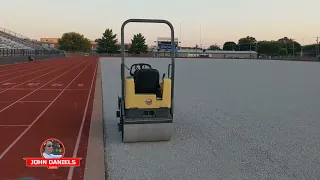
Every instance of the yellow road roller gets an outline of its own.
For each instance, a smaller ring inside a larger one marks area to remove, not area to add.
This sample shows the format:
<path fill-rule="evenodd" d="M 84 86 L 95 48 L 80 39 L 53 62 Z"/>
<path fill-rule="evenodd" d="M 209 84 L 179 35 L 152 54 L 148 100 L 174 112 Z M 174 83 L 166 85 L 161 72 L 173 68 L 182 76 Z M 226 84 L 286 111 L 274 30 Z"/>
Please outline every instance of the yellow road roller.
<path fill-rule="evenodd" d="M 122 24 L 121 31 L 121 87 L 121 95 L 118 96 L 118 104 L 117 117 L 121 120 L 118 124 L 118 131 L 122 133 L 122 142 L 126 143 L 131 142 L 145 142 L 168 141 L 171 139 L 173 128 L 173 120 L 174 88 L 175 56 L 176 44 L 174 41 L 174 29 L 171 23 L 167 20 L 155 19 L 128 19 Z M 130 22 L 139 23 L 160 23 L 167 24 L 171 30 L 171 63 L 168 64 L 168 74 L 163 73 L 161 78 L 158 69 L 157 69 L 150 64 L 143 63 L 133 64 L 129 69 L 125 64 L 124 27 Z M 130 76 L 125 76 L 125 70 L 129 71 Z"/>

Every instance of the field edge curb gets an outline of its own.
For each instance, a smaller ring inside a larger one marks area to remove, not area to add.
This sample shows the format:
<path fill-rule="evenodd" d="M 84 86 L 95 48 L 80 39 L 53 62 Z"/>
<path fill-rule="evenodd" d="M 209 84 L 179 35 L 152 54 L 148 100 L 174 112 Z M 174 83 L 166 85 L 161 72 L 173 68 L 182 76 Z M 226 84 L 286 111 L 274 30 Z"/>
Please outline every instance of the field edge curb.
<path fill-rule="evenodd" d="M 101 71 L 100 60 L 97 60 L 98 66 L 96 77 L 95 90 L 93 102 L 93 108 L 91 117 L 89 135 L 86 162 L 84 173 L 84 180 L 99 179 L 106 179 L 106 173 L 105 160 L 104 162 L 105 157 L 104 142 L 103 124 L 103 120 L 102 97 L 102 90 Z"/>

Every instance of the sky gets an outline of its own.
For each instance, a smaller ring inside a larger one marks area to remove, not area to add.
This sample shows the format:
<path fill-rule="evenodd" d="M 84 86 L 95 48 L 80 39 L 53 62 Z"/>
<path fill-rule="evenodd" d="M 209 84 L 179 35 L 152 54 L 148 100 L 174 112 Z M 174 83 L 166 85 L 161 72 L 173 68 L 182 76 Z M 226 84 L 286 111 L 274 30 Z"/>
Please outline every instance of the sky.
<path fill-rule="evenodd" d="M 259 40 L 276 40 L 286 36 L 294 39 L 302 44 L 316 43 L 316 37 L 320 35 L 320 25 L 319 16 L 320 0 L 270 0 L 266 1 L 262 0 L 230 0 L 226 1 L 208 0 L 199 0 L 195 1 L 187 0 L 81 0 L 57 0 L 53 1 L 43 0 L 2 0 L 0 7 L 0 27 L 5 28 L 33 39 L 39 39 L 42 37 L 51 38 L 61 37 L 64 32 L 77 32 L 92 40 L 101 37 L 103 32 L 108 28 L 113 29 L 120 42 L 120 29 L 123 22 L 128 19 L 135 18 L 162 19 L 170 21 L 173 25 L 175 29 L 175 35 L 181 42 L 181 46 L 194 46 L 197 44 L 207 47 L 214 43 L 222 46 L 225 41 L 233 41 L 237 42 L 240 37 L 252 36 Z M 146 42 L 151 46 L 158 37 L 170 37 L 170 30 L 168 26 L 164 24 L 152 24 L 130 23 L 125 28 L 125 41 L 129 42 L 133 35 L 137 33 L 142 33 L 146 38 Z"/>

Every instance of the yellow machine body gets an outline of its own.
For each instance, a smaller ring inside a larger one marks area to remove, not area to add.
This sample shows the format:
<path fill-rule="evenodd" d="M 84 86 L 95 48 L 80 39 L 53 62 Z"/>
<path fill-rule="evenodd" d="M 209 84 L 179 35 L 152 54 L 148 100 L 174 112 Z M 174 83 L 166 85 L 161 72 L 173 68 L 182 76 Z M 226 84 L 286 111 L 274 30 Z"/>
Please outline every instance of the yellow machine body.
<path fill-rule="evenodd" d="M 135 88 L 134 79 L 132 78 L 126 78 L 125 81 L 125 109 L 136 109 L 134 108 L 143 109 L 149 109 L 166 108 L 170 108 L 171 106 L 171 79 L 167 78 L 164 78 L 160 86 L 161 90 L 162 97 L 160 98 L 156 98 L 158 97 L 154 94 L 136 94 L 135 92 Z M 147 100 L 151 100 L 151 104 L 145 102 L 149 101 Z"/>

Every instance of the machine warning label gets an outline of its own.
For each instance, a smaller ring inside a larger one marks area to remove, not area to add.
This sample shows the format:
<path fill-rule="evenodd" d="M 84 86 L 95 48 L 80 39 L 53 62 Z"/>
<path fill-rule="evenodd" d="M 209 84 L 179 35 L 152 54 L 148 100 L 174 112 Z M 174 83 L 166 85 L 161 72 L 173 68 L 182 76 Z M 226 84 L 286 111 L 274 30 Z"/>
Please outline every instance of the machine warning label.
<path fill-rule="evenodd" d="M 152 100 L 150 99 L 148 99 L 144 102 L 148 105 L 151 105 L 152 104 Z"/>

